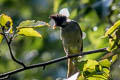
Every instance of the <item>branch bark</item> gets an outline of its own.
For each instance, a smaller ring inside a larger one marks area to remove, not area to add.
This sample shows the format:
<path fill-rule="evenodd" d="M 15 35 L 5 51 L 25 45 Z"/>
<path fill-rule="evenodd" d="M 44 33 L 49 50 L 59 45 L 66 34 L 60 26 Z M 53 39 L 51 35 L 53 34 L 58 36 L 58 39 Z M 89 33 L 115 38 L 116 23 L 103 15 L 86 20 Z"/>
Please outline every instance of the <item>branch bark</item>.
<path fill-rule="evenodd" d="M 95 53 L 102 52 L 107 52 L 106 48 L 101 48 L 103 49 L 91 50 L 93 51 L 83 52 L 82 54 L 76 53 L 78 54 L 74 54 L 67 56 L 62 57 L 45 62 L 36 64 L 35 64 L 21 68 L 11 71 L 6 73 L 0 74 L 0 78 L 1 78 L 15 74 L 23 71 L 35 68 L 39 67 L 43 67 L 43 68 L 48 65 L 59 62 L 64 60 L 68 60 L 66 59 L 75 57 L 79 56 L 82 56 Z"/>
<path fill-rule="evenodd" d="M 2 27 L 2 32 L 4 33 L 2 33 L 5 39 L 8 46 L 11 57 L 13 60 L 15 62 L 23 66 L 24 68 L 25 66 L 25 64 L 24 63 L 20 61 L 15 58 L 12 52 L 11 45 L 11 43 L 12 37 L 9 41 L 8 39 L 5 32 L 4 27 Z"/>

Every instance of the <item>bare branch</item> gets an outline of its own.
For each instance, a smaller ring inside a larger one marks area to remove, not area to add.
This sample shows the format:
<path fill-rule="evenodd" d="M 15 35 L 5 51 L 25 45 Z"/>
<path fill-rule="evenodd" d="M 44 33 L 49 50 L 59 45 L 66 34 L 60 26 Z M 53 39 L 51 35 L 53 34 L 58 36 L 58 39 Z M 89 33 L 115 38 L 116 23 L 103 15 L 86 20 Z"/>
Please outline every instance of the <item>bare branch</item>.
<path fill-rule="evenodd" d="M 108 53 L 102 57 L 101 56 L 101 60 L 106 59 L 114 55 L 114 53 L 112 52 L 110 52 Z"/>
<path fill-rule="evenodd" d="M 10 77 L 10 75 L 7 75 L 7 76 L 0 78 L 0 80 L 8 80 Z"/>
<path fill-rule="evenodd" d="M 10 75 L 16 74 L 16 73 L 20 72 L 31 69 L 39 67 L 44 67 L 51 64 L 56 63 L 61 61 L 66 60 L 69 58 L 77 57 L 78 56 L 82 56 L 95 53 L 102 52 L 107 52 L 106 48 L 101 48 L 103 49 L 94 50 L 86 52 L 84 52 L 81 54 L 77 53 L 79 54 L 73 54 L 69 56 L 66 56 L 55 59 L 45 62 L 41 63 L 35 64 L 21 68 L 11 71 L 6 73 L 0 74 L 0 78 Z"/>
<path fill-rule="evenodd" d="M 11 43 L 16 36 L 16 32 L 13 32 L 13 34 L 11 38 L 10 36 L 9 44 L 11 44 Z"/>
<path fill-rule="evenodd" d="M 1 36 L 2 35 L 4 34 L 0 32 Z"/>
<path fill-rule="evenodd" d="M 5 32 L 4 27 L 2 27 L 3 35 L 7 43 L 10 53 L 11 57 L 13 60 L 14 61 L 19 64 L 23 66 L 25 69 L 25 64 L 22 62 L 21 62 L 15 58 L 12 52 L 11 45 L 10 46 L 11 42 L 11 39 L 10 41 L 8 40 Z"/>

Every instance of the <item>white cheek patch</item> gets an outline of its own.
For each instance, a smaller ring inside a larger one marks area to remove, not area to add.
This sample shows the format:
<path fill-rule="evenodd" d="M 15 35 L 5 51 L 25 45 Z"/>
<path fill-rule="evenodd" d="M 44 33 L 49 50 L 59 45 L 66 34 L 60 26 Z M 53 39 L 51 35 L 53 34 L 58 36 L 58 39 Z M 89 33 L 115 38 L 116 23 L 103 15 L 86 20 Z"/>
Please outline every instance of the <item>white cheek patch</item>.
<path fill-rule="evenodd" d="M 54 20 L 52 18 L 49 22 L 49 24 L 52 28 L 56 25 Z"/>
<path fill-rule="evenodd" d="M 59 13 L 60 14 L 65 16 L 68 17 L 70 16 L 70 14 L 67 8 L 64 8 L 60 10 Z"/>

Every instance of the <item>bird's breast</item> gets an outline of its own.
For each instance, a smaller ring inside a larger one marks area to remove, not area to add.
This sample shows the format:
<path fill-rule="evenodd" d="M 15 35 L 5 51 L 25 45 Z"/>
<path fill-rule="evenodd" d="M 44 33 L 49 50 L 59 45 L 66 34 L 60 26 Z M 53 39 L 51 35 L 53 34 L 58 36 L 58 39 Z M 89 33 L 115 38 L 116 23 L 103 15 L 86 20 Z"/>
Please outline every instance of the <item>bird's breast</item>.
<path fill-rule="evenodd" d="M 80 33 L 79 26 L 75 26 L 69 25 L 69 27 L 64 27 L 66 28 L 61 29 L 61 36 L 63 44 L 63 45 L 66 50 L 69 49 L 71 53 L 75 53 L 80 52 L 80 49 L 82 46 L 81 47 L 82 43 L 82 38 Z"/>

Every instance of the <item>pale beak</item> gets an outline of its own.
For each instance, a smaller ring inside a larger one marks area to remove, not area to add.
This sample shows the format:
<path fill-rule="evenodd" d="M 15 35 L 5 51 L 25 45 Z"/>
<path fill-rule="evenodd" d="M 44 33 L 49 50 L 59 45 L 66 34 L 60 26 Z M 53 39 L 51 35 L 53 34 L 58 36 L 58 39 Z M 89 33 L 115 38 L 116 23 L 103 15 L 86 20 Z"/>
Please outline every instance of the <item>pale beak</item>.
<path fill-rule="evenodd" d="M 57 26 L 53 26 L 53 29 L 57 28 L 55 27 Z"/>
<path fill-rule="evenodd" d="M 54 30 L 56 28 L 56 24 L 54 20 L 52 18 L 49 22 L 49 24 Z"/>

